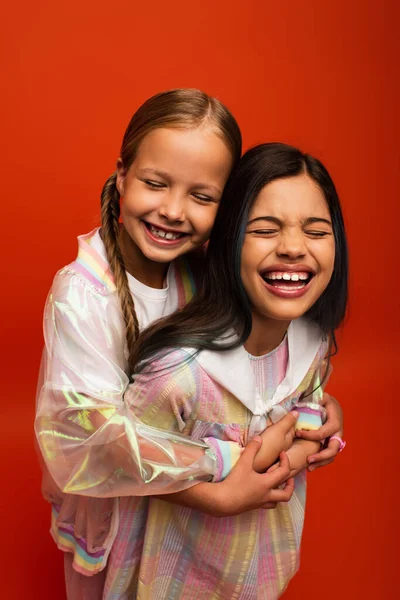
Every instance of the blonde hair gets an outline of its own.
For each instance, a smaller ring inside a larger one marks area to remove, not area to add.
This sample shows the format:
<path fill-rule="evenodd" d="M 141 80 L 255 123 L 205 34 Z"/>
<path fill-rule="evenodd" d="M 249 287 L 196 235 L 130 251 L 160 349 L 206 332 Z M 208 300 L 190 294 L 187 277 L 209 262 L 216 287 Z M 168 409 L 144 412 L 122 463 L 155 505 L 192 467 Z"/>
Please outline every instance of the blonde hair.
<path fill-rule="evenodd" d="M 141 141 L 151 131 L 158 128 L 169 127 L 195 128 L 204 123 L 209 123 L 211 128 L 223 139 L 231 151 L 234 166 L 240 158 L 242 146 L 239 126 L 230 111 L 218 100 L 197 89 L 177 89 L 160 93 L 147 100 L 134 114 L 125 132 L 120 153 L 123 168 L 127 171 L 133 163 Z M 133 299 L 129 288 L 127 275 L 119 240 L 120 195 L 116 185 L 117 175 L 115 171 L 108 179 L 103 187 L 101 198 L 102 236 L 109 264 L 113 274 L 126 326 L 126 337 L 130 364 L 136 340 L 139 334 L 139 326 Z"/>

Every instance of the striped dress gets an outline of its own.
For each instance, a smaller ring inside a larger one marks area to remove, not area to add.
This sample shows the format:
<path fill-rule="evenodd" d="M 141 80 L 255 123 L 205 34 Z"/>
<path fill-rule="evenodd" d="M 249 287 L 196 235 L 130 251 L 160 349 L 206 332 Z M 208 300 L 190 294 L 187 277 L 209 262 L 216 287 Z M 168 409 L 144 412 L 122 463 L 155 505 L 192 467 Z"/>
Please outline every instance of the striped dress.
<path fill-rule="evenodd" d="M 136 598 L 140 600 L 274 600 L 281 595 L 299 566 L 299 551 L 304 518 L 305 492 L 306 477 L 304 473 L 296 477 L 294 493 L 289 503 L 283 503 L 273 510 L 255 510 L 237 516 L 222 518 L 213 517 L 196 510 L 172 504 L 156 498 L 124 498 L 120 500 L 120 526 L 109 557 L 103 600 L 126 600 Z M 170 355 L 170 365 L 185 362 L 179 369 L 167 369 L 153 377 L 143 375 L 138 377 L 124 399 L 134 405 L 136 414 L 145 422 L 163 428 L 182 432 L 196 439 L 208 436 L 246 444 L 251 414 L 235 397 L 224 389 L 203 370 L 196 360 L 188 361 L 185 352 L 180 350 Z M 260 358 L 250 357 L 257 388 L 266 397 L 272 396 L 285 374 L 288 357 L 287 339 L 271 354 Z M 301 398 L 301 394 L 310 386 L 325 354 L 326 346 L 322 344 L 306 376 L 296 391 L 282 403 L 285 410 L 291 410 Z"/>

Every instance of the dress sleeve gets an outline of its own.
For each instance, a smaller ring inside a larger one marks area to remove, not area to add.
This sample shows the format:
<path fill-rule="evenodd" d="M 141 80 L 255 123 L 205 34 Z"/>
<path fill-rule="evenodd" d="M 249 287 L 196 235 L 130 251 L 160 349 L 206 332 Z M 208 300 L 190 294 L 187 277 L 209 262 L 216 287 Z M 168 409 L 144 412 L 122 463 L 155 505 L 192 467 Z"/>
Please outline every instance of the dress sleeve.
<path fill-rule="evenodd" d="M 325 410 L 321 404 L 321 401 L 323 397 L 324 389 L 332 371 L 332 367 L 328 360 L 324 359 L 317 368 L 305 393 L 300 398 L 300 399 L 292 409 L 299 411 L 299 417 L 296 424 L 296 430 L 318 430 L 326 420 Z"/>
<path fill-rule="evenodd" d="M 42 377 L 38 387 L 37 408 L 35 431 L 40 451 L 52 478 L 63 492 L 94 497 L 136 496 L 169 493 L 185 489 L 199 482 L 213 480 L 221 470 L 215 451 L 207 443 L 195 441 L 184 435 L 158 429 L 142 423 L 134 413 L 132 405 L 123 398 L 128 385 L 128 378 L 125 372 L 126 364 L 124 330 L 121 313 L 115 294 L 103 295 L 94 289 L 77 274 L 63 271 L 57 275 L 46 305 L 44 319 L 45 344 Z"/>

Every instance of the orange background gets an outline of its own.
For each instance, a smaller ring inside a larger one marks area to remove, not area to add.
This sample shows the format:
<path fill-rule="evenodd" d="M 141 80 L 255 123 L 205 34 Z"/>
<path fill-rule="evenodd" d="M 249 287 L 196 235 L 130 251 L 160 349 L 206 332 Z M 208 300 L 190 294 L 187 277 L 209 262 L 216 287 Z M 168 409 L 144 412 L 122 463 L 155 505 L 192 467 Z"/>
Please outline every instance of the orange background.
<path fill-rule="evenodd" d="M 399 509 L 395 497 L 398 415 L 394 410 L 394 334 L 399 332 L 398 275 L 394 260 L 398 224 L 399 110 L 398 64 L 399 52 L 399 17 L 396 0 L 305 0 L 272 2 L 268 0 L 134 1 L 77 0 L 8 2 L 2 13 L 4 64 L 1 100 L 5 131 L 1 146 L 1 227 L 3 291 L 1 295 L 2 355 L 1 441 L 3 462 L 0 477 L 3 492 L 0 596 L 5 599 L 64 599 L 62 561 L 48 534 L 50 510 L 40 496 L 40 476 L 34 451 L 32 427 L 36 378 L 42 344 L 41 313 L 54 272 L 76 256 L 76 235 L 88 231 L 98 223 L 100 190 L 106 177 L 113 171 L 122 135 L 132 113 L 144 99 L 163 88 L 196 86 L 222 99 L 232 110 L 242 127 L 245 147 L 263 141 L 286 141 L 321 157 L 331 171 L 342 198 L 350 242 L 352 272 L 350 309 L 329 389 L 340 399 L 345 410 L 348 446 L 333 466 L 311 474 L 301 569 L 285 595 L 285 600 L 354 598 L 390 600 L 395 597 L 396 542 Z"/>

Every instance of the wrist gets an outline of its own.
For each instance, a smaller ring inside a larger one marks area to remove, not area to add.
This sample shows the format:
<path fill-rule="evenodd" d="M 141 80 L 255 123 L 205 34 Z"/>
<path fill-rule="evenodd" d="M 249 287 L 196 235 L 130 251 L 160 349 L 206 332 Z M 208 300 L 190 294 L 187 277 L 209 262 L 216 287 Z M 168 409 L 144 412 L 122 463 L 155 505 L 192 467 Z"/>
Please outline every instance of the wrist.
<path fill-rule="evenodd" d="M 217 438 L 204 438 L 203 440 L 209 447 L 206 453 L 210 459 L 213 458 L 214 462 L 214 469 L 213 482 L 220 482 L 224 480 L 237 463 L 244 449 L 244 448 L 235 442 L 216 439 Z"/>
<path fill-rule="evenodd" d="M 268 468 L 274 463 L 266 460 L 266 459 L 267 458 L 262 455 L 262 451 L 259 451 L 256 455 L 253 462 L 253 468 L 256 472 L 261 474 L 267 472 Z"/>

